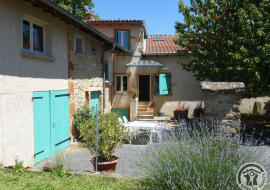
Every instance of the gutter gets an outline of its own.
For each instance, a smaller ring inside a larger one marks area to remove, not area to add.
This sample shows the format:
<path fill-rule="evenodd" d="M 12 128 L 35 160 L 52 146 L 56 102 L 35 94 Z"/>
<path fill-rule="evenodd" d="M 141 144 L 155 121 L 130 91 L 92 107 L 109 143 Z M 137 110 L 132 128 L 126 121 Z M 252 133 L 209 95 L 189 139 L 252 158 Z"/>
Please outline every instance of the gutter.
<path fill-rule="evenodd" d="M 90 26 L 79 18 L 67 11 L 55 3 L 49 0 L 39 0 L 43 3 L 49 6 L 58 11 L 62 14 L 69 18 L 71 20 L 79 24 L 86 29 L 90 31 L 98 36 L 99 36 L 109 43 L 114 44 L 116 43 L 110 39 L 106 36 L 97 30 Z M 128 54 L 132 54 L 132 52 L 130 51 L 118 44 L 116 44 L 116 47 L 120 49 Z"/>
<path fill-rule="evenodd" d="M 105 103 L 106 99 L 106 95 L 105 84 L 106 84 L 105 81 L 106 80 L 105 77 L 105 73 L 106 75 L 105 70 L 105 53 L 111 51 L 115 49 L 115 43 L 111 44 L 114 46 L 110 49 L 104 52 L 103 53 L 102 60 L 103 58 L 103 114 L 107 113 L 106 112 L 106 101 Z"/>

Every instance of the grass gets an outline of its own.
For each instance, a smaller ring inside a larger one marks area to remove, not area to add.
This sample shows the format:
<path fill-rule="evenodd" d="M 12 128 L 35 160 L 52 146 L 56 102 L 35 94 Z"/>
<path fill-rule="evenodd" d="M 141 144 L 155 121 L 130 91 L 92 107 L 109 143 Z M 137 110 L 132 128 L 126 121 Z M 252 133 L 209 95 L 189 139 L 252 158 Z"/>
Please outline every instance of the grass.
<path fill-rule="evenodd" d="M 0 170 L 0 189 L 6 189 L 4 190 L 13 189 L 11 190 L 20 189 L 31 189 L 35 190 L 42 189 L 65 189 L 69 190 L 75 189 L 73 190 L 83 189 L 102 190 L 135 189 L 133 188 L 141 189 L 138 181 L 126 178 L 122 178 L 116 179 L 98 175 L 81 175 L 83 176 L 76 175 L 60 177 L 56 177 L 56 176 L 46 172 L 26 172 L 19 174 L 13 174 L 12 171 L 8 171 Z"/>

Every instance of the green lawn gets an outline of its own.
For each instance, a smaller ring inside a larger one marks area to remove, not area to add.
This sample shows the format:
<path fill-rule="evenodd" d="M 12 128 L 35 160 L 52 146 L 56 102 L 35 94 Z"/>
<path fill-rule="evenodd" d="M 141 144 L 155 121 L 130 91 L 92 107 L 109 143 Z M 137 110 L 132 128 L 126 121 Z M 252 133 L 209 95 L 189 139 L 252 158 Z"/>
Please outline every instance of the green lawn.
<path fill-rule="evenodd" d="M 124 178 L 120 179 L 110 178 L 104 176 L 98 175 L 85 175 L 81 176 L 77 175 L 73 175 L 69 177 L 54 177 L 51 173 L 43 172 L 25 172 L 21 174 L 13 174 L 12 171 L 8 171 L 0 170 L 0 189 L 31 189 L 35 190 L 42 189 L 72 189 L 77 190 L 82 189 L 101 190 L 122 189 L 120 190 L 133 189 L 141 189 L 138 181 L 130 179 Z"/>

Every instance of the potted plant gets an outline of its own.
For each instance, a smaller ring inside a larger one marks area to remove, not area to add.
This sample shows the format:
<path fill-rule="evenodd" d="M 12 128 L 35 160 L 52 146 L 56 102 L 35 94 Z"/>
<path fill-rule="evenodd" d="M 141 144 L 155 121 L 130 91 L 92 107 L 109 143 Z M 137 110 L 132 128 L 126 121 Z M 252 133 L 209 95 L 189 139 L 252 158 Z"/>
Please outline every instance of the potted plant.
<path fill-rule="evenodd" d="M 128 140 L 127 134 L 124 131 L 125 127 L 118 124 L 118 119 L 119 115 L 115 112 L 111 112 L 107 114 L 102 114 L 99 110 L 98 119 L 98 157 L 97 170 L 99 171 L 113 173 L 115 172 L 117 162 L 120 160 L 117 156 L 113 155 L 114 151 L 118 148 L 122 146 L 126 140 Z M 78 127 L 82 139 L 90 150 L 91 155 L 96 155 L 96 119 L 97 118 L 93 117 L 84 123 Z M 90 161 L 93 165 L 96 171 L 96 158 L 97 157 L 93 156 Z"/>
<path fill-rule="evenodd" d="M 138 90 L 137 87 L 133 86 L 130 91 L 131 96 L 132 94 L 132 99 L 135 99 L 138 94 Z"/>
<path fill-rule="evenodd" d="M 180 118 L 178 119 L 183 119 L 187 120 L 188 113 L 188 109 L 187 109 L 183 107 L 178 106 L 174 108 L 174 118 L 176 119 Z"/>

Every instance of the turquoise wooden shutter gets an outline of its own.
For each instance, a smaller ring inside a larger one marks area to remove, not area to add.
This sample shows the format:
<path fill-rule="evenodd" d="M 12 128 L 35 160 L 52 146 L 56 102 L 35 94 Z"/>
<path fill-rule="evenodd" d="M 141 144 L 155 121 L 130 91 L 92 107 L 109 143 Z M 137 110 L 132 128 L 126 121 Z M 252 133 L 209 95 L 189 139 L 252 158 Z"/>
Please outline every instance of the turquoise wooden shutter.
<path fill-rule="evenodd" d="M 116 108 L 112 108 L 112 110 L 110 111 L 112 111 L 119 114 L 119 118 L 120 116 L 123 120 L 123 117 L 124 115 L 127 119 L 128 117 L 128 109 L 122 109 Z"/>
<path fill-rule="evenodd" d="M 50 149 L 51 143 L 50 145 L 51 130 L 50 125 L 51 127 L 50 114 L 50 101 L 49 92 L 33 92 L 33 106 L 34 126 L 34 154 L 35 164 L 36 164 L 44 160 L 50 156 Z"/>
<path fill-rule="evenodd" d="M 115 31 L 115 42 L 119 43 L 118 42 L 118 33 L 119 32 Z"/>
<path fill-rule="evenodd" d="M 125 48 L 129 50 L 129 31 L 126 31 L 126 44 Z"/>
<path fill-rule="evenodd" d="M 99 91 L 91 91 L 91 105 L 90 105 L 92 110 L 91 110 L 93 114 L 94 116 L 96 112 L 96 104 L 98 108 L 99 111 Z"/>
<path fill-rule="evenodd" d="M 171 75 L 169 74 L 160 74 L 159 77 L 159 94 L 161 95 L 165 95 L 170 94 L 171 89 L 170 88 Z"/>
<path fill-rule="evenodd" d="M 63 90 L 61 91 L 52 91 L 50 92 L 51 102 L 51 136 L 51 143 L 51 155 L 52 155 L 70 146 L 70 131 L 69 126 L 70 128 L 69 119 L 69 94 L 68 90 Z"/>

